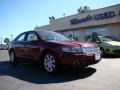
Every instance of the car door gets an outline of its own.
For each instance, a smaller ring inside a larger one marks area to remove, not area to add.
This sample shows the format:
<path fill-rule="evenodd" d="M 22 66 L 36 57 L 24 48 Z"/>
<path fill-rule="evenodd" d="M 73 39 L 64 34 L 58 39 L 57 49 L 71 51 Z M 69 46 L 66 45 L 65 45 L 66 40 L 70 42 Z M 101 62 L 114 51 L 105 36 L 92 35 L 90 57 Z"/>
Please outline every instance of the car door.
<path fill-rule="evenodd" d="M 33 31 L 34 32 L 29 32 L 27 35 L 26 41 L 27 41 L 25 46 L 27 47 L 25 47 L 26 51 L 25 53 L 27 58 L 37 59 L 40 53 L 40 47 L 39 43 L 40 45 L 39 38 L 35 32 Z"/>
<path fill-rule="evenodd" d="M 26 42 L 25 37 L 26 37 L 26 33 L 23 33 L 21 34 L 13 41 L 14 43 L 14 48 L 15 52 L 18 57 L 24 57 L 25 53 L 24 54 L 25 50 L 24 46 Z"/>

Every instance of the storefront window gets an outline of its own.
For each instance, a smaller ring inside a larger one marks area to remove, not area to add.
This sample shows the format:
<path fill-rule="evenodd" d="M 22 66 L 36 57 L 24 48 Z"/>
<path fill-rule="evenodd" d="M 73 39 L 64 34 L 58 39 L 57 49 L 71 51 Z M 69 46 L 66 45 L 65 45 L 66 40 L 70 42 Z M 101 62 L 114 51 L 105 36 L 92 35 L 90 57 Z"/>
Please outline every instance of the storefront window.
<path fill-rule="evenodd" d="M 92 34 L 95 33 L 96 33 L 101 36 L 106 36 L 107 34 L 107 30 L 106 26 L 101 26 L 97 27 L 87 28 L 85 28 L 85 39 L 86 41 L 91 38 Z"/>
<path fill-rule="evenodd" d="M 102 36 L 106 36 L 107 34 L 107 28 L 105 27 L 100 27 L 99 30 L 99 35 Z"/>
<path fill-rule="evenodd" d="M 80 31 L 79 30 L 75 30 L 73 31 L 64 31 L 63 34 L 64 35 L 70 39 L 70 40 L 74 39 L 75 40 L 80 40 Z"/>
<path fill-rule="evenodd" d="M 73 32 L 73 39 L 76 40 L 80 40 L 80 32 L 81 31 L 77 30 Z"/>

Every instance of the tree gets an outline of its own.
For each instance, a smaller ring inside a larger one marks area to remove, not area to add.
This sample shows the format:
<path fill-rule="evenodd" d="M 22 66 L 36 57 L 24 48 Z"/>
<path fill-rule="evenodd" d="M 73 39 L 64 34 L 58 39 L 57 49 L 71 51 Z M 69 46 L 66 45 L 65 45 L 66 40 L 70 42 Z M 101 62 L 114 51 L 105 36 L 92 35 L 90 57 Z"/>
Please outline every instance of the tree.
<path fill-rule="evenodd" d="M 4 41 L 4 43 L 8 44 L 10 41 L 10 39 L 9 38 L 5 38 Z"/>
<path fill-rule="evenodd" d="M 84 7 L 81 6 L 78 10 L 77 8 L 78 13 L 84 13 L 92 10 L 92 8 L 91 10 L 89 6 L 82 6 Z"/>

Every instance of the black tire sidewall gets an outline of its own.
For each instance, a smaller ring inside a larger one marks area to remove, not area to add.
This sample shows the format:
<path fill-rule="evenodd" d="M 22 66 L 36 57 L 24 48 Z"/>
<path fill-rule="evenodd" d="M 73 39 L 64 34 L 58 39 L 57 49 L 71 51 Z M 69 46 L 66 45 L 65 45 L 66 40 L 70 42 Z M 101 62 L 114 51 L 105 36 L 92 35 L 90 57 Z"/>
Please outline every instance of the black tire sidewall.
<path fill-rule="evenodd" d="M 19 62 L 18 61 L 16 57 L 16 55 L 14 51 L 10 51 L 9 55 L 11 55 L 12 52 L 14 55 L 14 61 L 12 62 L 10 58 L 10 63 L 14 65 L 15 65 Z"/>
<path fill-rule="evenodd" d="M 101 48 L 100 51 L 101 51 L 101 55 L 102 57 L 106 55 L 106 54 L 103 48 Z"/>

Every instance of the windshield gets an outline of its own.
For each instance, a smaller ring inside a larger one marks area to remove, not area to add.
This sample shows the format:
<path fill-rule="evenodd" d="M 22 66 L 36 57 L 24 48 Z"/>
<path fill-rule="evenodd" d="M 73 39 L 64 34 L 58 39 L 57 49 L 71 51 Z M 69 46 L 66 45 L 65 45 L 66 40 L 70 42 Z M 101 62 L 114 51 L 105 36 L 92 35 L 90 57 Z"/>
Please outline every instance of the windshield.
<path fill-rule="evenodd" d="M 109 38 L 101 37 L 101 39 L 100 37 L 101 41 L 113 41 L 113 40 Z"/>
<path fill-rule="evenodd" d="M 38 33 L 43 40 L 52 40 L 61 41 L 70 40 L 68 38 L 61 34 L 51 31 L 38 31 Z"/>
<path fill-rule="evenodd" d="M 111 36 L 105 36 L 105 38 L 108 38 L 114 41 L 120 41 L 120 40 L 115 37 Z"/>

